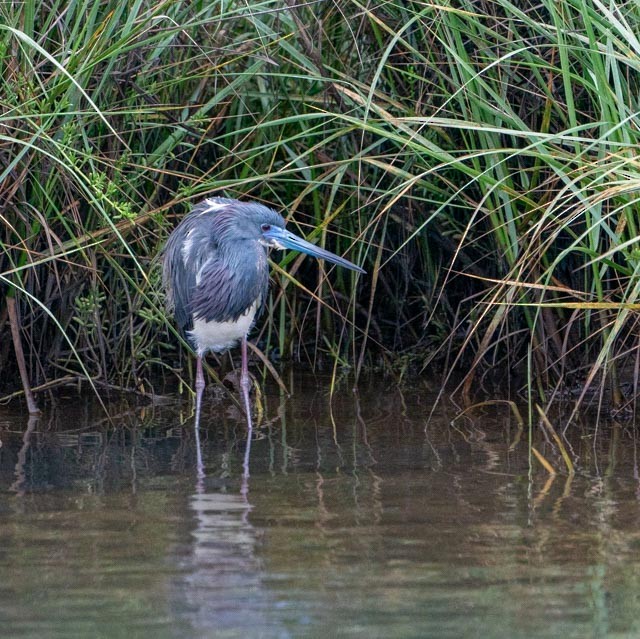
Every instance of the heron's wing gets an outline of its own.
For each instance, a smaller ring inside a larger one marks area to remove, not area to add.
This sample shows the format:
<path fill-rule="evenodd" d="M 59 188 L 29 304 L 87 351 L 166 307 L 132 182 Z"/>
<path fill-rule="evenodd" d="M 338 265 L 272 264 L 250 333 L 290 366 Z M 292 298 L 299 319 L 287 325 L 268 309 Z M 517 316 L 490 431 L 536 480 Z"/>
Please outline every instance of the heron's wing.
<path fill-rule="evenodd" d="M 215 259 L 218 252 L 217 244 L 209 233 L 204 233 L 202 228 L 198 228 L 196 216 L 189 214 L 169 237 L 162 254 L 163 266 L 163 282 L 167 297 L 167 310 L 173 314 L 180 330 L 184 333 L 192 328 L 192 314 L 191 310 L 193 296 L 197 288 L 197 280 L 204 263 L 211 259 Z"/>
<path fill-rule="evenodd" d="M 191 299 L 189 309 L 194 317 L 210 322 L 234 322 L 250 308 L 255 305 L 260 306 L 265 298 L 268 285 L 268 266 L 264 249 L 258 246 L 255 251 L 255 255 L 239 254 L 233 259 L 223 259 L 218 255 L 211 256 L 202 266 L 197 278 L 198 283 Z"/>

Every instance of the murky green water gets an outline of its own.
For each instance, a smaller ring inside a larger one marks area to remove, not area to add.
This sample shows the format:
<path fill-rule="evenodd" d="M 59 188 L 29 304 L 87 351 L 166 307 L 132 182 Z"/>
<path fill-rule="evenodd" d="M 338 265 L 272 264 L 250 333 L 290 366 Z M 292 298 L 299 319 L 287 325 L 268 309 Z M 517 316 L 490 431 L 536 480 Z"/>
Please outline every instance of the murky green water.
<path fill-rule="evenodd" d="M 46 413 L 23 439 L 27 419 L 0 409 L 0 625 L 2 637 L 114 637 L 162 639 L 166 637 L 424 637 L 435 638 L 640 637 L 640 488 L 633 431 L 584 428 L 571 441 L 579 462 L 575 478 L 560 474 L 553 480 L 536 464 L 530 477 L 527 443 L 504 408 L 492 408 L 450 425 L 453 414 L 437 413 L 424 430 L 434 396 L 423 390 L 403 394 L 365 383 L 358 400 L 348 389 L 339 390 L 331 403 L 324 383 L 306 377 L 290 400 L 267 394 L 263 422 L 251 446 L 251 476 L 243 490 L 244 426 L 233 407 L 208 396 L 202 444 L 207 477 L 199 483 L 195 471 L 195 444 L 190 420 L 173 406 L 140 409 L 123 403 L 109 404 L 111 425 L 94 401 L 70 397 L 55 411 Z M 563 460 L 539 437 L 538 449 L 560 470 Z"/>

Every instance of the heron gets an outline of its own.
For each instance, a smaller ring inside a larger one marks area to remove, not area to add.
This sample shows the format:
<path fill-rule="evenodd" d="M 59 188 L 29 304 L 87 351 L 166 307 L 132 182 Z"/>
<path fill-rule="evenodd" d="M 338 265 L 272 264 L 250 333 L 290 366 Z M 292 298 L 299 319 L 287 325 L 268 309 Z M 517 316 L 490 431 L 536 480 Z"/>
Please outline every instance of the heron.
<path fill-rule="evenodd" d="M 181 333 L 194 349 L 196 356 L 196 394 L 195 427 L 199 428 L 202 397 L 205 386 L 203 359 L 208 352 L 223 352 L 241 342 L 241 367 L 240 384 L 248 429 L 252 429 L 247 349 L 247 337 L 266 300 L 269 280 L 267 253 L 269 248 L 295 250 L 360 273 L 366 273 L 363 269 L 342 257 L 315 245 L 287 230 L 284 218 L 276 211 L 262 204 L 217 197 L 211 197 L 194 206 L 171 233 L 163 250 L 163 280 L 169 312 L 173 315 Z"/>

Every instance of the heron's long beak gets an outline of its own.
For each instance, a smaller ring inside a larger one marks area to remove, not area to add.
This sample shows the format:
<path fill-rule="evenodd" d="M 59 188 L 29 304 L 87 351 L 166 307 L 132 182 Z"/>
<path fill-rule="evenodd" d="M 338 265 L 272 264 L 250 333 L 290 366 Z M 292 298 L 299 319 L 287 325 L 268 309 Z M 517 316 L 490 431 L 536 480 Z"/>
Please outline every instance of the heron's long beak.
<path fill-rule="evenodd" d="M 269 230 L 263 232 L 263 236 L 273 246 L 278 248 L 295 250 L 349 269 L 361 273 L 367 273 L 363 269 L 349 261 L 331 252 L 310 243 L 285 229 L 276 226 L 272 226 Z"/>

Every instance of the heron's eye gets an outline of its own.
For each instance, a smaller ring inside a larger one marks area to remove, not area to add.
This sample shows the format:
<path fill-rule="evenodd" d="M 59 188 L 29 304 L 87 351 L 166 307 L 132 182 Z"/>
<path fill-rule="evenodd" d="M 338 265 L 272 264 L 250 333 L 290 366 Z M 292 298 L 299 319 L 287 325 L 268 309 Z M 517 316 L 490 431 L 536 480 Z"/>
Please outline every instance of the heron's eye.
<path fill-rule="evenodd" d="M 262 232 L 267 232 L 271 230 L 271 225 L 269 224 L 262 224 L 261 227 Z"/>

